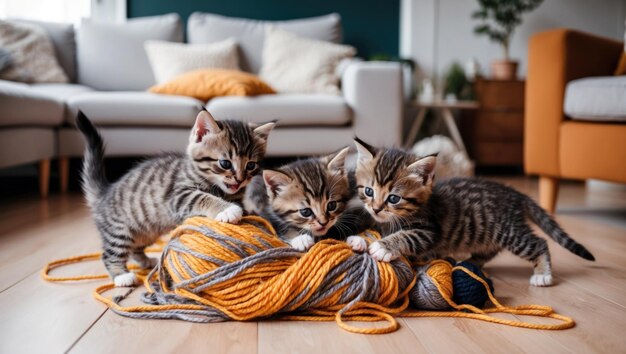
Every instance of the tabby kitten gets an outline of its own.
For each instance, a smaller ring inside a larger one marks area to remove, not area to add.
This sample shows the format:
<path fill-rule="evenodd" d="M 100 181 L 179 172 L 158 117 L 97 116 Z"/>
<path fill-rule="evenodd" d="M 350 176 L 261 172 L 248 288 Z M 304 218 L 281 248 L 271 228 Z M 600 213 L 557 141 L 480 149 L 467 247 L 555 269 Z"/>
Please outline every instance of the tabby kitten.
<path fill-rule="evenodd" d="M 244 207 L 247 212 L 259 215 L 269 220 L 277 231 L 280 237 L 289 242 L 295 248 L 302 251 L 309 249 L 314 244 L 316 239 L 325 238 L 343 238 L 356 232 L 355 227 L 358 218 L 357 211 L 348 206 L 354 194 L 344 164 L 349 147 L 334 154 L 319 158 L 311 158 L 290 163 L 275 170 L 264 170 L 262 175 L 254 177 L 245 194 Z M 363 210 L 357 203 L 358 211 Z"/>
<path fill-rule="evenodd" d="M 76 122 L 87 142 L 82 172 L 82 183 L 84 192 L 103 242 L 103 262 L 116 286 L 130 286 L 138 282 L 135 274 L 128 271 L 126 263 L 129 258 L 137 262 L 141 267 L 152 268 L 155 262 L 144 254 L 144 248 L 154 242 L 161 235 L 182 222 L 185 218 L 195 215 L 208 216 L 222 222 L 237 223 L 242 216 L 243 210 L 236 202 L 241 200 L 243 194 L 242 190 L 259 169 L 259 162 L 265 155 L 267 138 L 275 123 L 256 126 L 236 121 L 217 121 L 204 109 L 198 115 L 190 136 L 186 154 L 165 154 L 142 162 L 113 184 L 107 182 L 104 172 L 104 144 L 98 131 L 83 113 L 79 112 Z"/>
<path fill-rule="evenodd" d="M 455 178 L 433 184 L 436 156 L 419 158 L 405 151 L 394 149 L 376 149 L 356 139 L 358 154 L 356 173 L 359 196 L 368 212 L 383 228 L 383 239 L 369 245 L 369 252 L 375 259 L 388 262 L 402 255 L 414 255 L 420 257 L 441 257 L 462 252 L 471 254 L 471 261 L 481 265 L 492 258 L 504 248 L 534 264 L 534 273 L 529 282 L 535 286 L 550 286 L 553 281 L 551 271 L 550 255 L 546 241 L 535 234 L 525 219 L 529 219 L 560 245 L 584 259 L 595 260 L 594 256 L 583 246 L 572 239 L 546 212 L 527 196 L 501 184 L 472 178 Z M 365 250 L 364 240 L 351 239 L 354 249 Z"/>

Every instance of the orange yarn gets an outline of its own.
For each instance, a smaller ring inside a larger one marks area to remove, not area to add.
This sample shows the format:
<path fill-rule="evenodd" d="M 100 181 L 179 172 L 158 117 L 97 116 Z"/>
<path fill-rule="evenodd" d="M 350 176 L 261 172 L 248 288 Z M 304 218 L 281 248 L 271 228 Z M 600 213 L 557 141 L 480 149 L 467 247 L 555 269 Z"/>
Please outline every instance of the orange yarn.
<path fill-rule="evenodd" d="M 370 257 L 366 255 L 356 255 L 346 243 L 333 240 L 325 240 L 317 243 L 306 253 L 295 252 L 279 239 L 267 221 L 257 217 L 246 217 L 240 225 L 227 224 L 200 217 L 193 217 L 172 232 L 172 241 L 165 249 L 158 266 L 143 280 L 149 294 L 171 294 L 193 301 L 193 303 L 172 303 L 160 305 L 123 306 L 102 294 L 115 286 L 109 284 L 98 287 L 94 292 L 94 297 L 121 315 L 140 317 L 152 314 L 216 309 L 228 319 L 242 321 L 260 319 L 278 315 L 283 320 L 326 321 L 335 320 L 341 328 L 354 333 L 376 334 L 394 332 L 399 326 L 394 316 L 407 317 L 449 317 L 470 318 L 517 327 L 552 330 L 574 327 L 573 319 L 555 313 L 548 306 L 530 305 L 508 307 L 501 305 L 489 291 L 489 296 L 495 307 L 482 310 L 469 305 L 457 305 L 451 299 L 450 280 L 445 278 L 446 270 L 435 270 L 443 261 L 432 261 L 433 271 L 431 275 L 444 299 L 457 311 L 406 311 L 409 305 L 408 293 L 416 281 L 415 271 L 409 281 L 400 281 L 395 264 L 382 262 L 376 264 L 379 288 L 374 302 L 357 301 L 349 303 L 344 297 L 348 286 L 341 282 L 362 269 L 351 269 L 337 276 L 330 285 L 324 283 L 332 273 L 353 257 Z M 45 267 L 42 275 L 46 280 L 55 281 L 99 279 L 102 275 L 64 278 L 48 276 L 49 271 L 60 266 L 95 259 L 97 253 L 53 262 Z M 553 318 L 563 323 L 553 325 L 536 324 L 490 317 L 489 313 L 503 313 Z M 372 328 L 350 325 L 345 321 L 386 321 L 386 326 Z M 277 258 L 263 257 L 265 252 L 292 252 Z M 461 267 L 466 272 L 489 289 L 486 283 L 476 275 Z M 226 275 L 217 275 L 223 267 L 232 267 Z M 319 302 L 307 303 L 314 296 L 319 296 Z M 250 264 L 255 256 L 258 263 Z M 411 266 L 404 259 L 401 264 Z"/>

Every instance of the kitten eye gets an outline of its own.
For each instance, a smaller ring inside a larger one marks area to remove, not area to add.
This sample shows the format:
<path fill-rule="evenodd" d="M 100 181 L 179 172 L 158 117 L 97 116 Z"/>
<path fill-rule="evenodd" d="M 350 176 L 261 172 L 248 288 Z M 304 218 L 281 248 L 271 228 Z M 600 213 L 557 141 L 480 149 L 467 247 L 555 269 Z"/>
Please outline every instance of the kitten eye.
<path fill-rule="evenodd" d="M 221 159 L 218 161 L 221 168 L 226 169 L 230 169 L 232 168 L 232 164 L 231 161 L 222 159 Z"/>
<path fill-rule="evenodd" d="M 304 208 L 299 210 L 300 214 L 304 217 L 310 217 L 313 213 L 311 209 L 309 208 Z"/>
<path fill-rule="evenodd" d="M 401 198 L 400 196 L 393 194 L 392 194 L 388 196 L 387 201 L 391 204 L 396 204 L 400 202 Z"/>
<path fill-rule="evenodd" d="M 251 161 L 246 164 L 246 170 L 250 171 L 254 170 L 257 166 L 257 163 Z"/>
<path fill-rule="evenodd" d="M 373 189 L 369 187 L 365 187 L 364 192 L 366 196 L 371 197 L 375 194 L 374 193 Z"/>
<path fill-rule="evenodd" d="M 330 201 L 327 205 L 327 211 L 334 211 L 337 207 L 337 202 L 335 201 Z"/>

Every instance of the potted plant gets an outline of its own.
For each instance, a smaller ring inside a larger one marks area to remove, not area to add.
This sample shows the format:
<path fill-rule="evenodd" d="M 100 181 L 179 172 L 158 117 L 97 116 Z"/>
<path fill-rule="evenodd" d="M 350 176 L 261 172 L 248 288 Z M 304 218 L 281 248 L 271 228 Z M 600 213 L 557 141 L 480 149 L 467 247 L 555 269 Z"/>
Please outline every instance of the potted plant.
<path fill-rule="evenodd" d="M 491 67 L 494 79 L 507 80 L 516 79 L 518 62 L 510 59 L 509 53 L 511 38 L 516 27 L 522 23 L 522 15 L 533 10 L 539 6 L 543 0 L 477 0 L 481 8 L 472 14 L 473 18 L 480 20 L 481 23 L 475 27 L 474 32 L 479 35 L 486 35 L 491 40 L 501 45 L 504 52 L 504 60 L 494 60 Z"/>

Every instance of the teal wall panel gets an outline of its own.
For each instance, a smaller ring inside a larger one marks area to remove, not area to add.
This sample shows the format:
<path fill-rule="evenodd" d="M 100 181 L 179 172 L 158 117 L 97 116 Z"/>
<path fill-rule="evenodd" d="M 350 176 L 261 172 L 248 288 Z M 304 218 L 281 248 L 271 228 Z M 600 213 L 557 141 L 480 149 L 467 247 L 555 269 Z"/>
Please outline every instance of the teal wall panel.
<path fill-rule="evenodd" d="M 399 30 L 400 0 L 344 0 L 324 1 L 304 0 L 300 1 L 286 0 L 150 0 L 127 0 L 127 12 L 129 17 L 138 17 L 156 15 L 173 12 L 177 13 L 185 20 L 194 11 L 210 12 L 227 16 L 249 18 L 263 20 L 283 20 L 315 16 L 336 12 L 341 15 L 344 33 L 344 42 L 357 48 L 359 56 L 366 58 L 374 54 L 381 54 L 398 55 L 399 41 Z"/>

